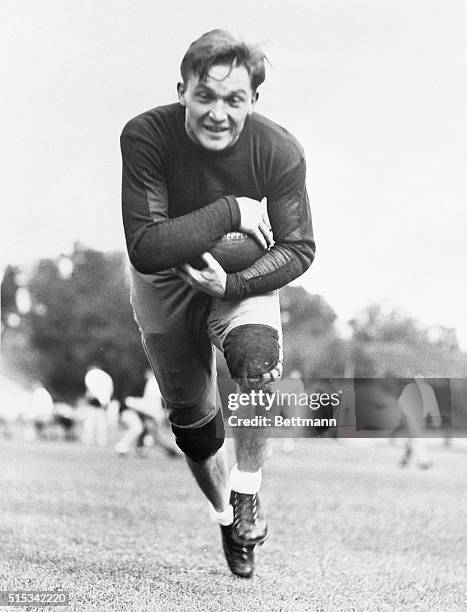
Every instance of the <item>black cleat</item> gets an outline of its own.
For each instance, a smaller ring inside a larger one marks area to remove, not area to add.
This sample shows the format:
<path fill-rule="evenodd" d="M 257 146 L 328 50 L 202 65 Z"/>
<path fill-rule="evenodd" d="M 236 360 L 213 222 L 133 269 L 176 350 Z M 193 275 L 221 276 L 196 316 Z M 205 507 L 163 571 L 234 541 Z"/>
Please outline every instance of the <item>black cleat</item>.
<path fill-rule="evenodd" d="M 268 529 L 267 522 L 261 508 L 258 494 L 244 494 L 231 490 L 230 502 L 233 507 L 233 518 L 232 532 L 233 537 L 239 544 L 248 545 L 262 544 L 267 539 L 268 533 Z"/>
<path fill-rule="evenodd" d="M 254 571 L 254 546 L 247 546 L 237 543 L 232 537 L 232 533 L 233 525 L 225 526 L 220 525 L 221 529 L 223 548 L 227 563 L 231 572 L 237 576 L 244 578 L 252 578 Z"/>

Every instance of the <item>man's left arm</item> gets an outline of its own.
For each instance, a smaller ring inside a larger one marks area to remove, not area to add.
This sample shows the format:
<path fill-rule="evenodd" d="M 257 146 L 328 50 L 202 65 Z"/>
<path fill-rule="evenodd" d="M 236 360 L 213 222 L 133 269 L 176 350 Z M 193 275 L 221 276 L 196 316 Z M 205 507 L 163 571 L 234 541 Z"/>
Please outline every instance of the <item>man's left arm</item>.
<path fill-rule="evenodd" d="M 271 191 L 268 195 L 268 213 L 273 232 L 275 244 L 253 265 L 238 273 L 227 274 L 227 279 L 224 299 L 237 299 L 274 290 L 284 286 L 304 273 L 312 263 L 315 255 L 315 243 L 313 235 L 310 206 L 305 182 L 306 176 L 306 164 L 303 157 L 300 162 L 276 179 Z"/>

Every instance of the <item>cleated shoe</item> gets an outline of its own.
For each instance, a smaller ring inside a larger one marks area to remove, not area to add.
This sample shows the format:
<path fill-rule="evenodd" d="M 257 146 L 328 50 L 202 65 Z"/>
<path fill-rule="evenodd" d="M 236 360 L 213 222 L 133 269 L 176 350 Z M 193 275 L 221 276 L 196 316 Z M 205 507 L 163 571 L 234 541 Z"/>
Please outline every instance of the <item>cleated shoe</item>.
<path fill-rule="evenodd" d="M 233 537 L 239 544 L 250 545 L 262 544 L 267 539 L 268 531 L 267 522 L 261 508 L 259 500 L 258 494 L 246 494 L 231 490 L 230 502 L 233 507 L 233 514 L 234 518 L 232 527 Z"/>
<path fill-rule="evenodd" d="M 254 571 L 254 546 L 249 546 L 241 545 L 232 538 L 233 525 L 224 526 L 220 525 L 221 529 L 223 548 L 227 563 L 231 572 L 237 576 L 244 578 L 252 578 Z"/>

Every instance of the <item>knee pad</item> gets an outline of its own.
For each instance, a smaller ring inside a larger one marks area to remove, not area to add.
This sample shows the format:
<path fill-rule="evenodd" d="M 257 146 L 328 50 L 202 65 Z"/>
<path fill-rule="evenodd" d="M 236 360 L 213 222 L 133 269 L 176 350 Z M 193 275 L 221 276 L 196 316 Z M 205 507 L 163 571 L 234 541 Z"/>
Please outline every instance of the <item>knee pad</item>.
<path fill-rule="evenodd" d="M 281 372 L 279 337 L 278 331 L 271 326 L 259 324 L 246 324 L 237 327 L 230 331 L 224 342 L 224 353 L 231 377 L 239 383 L 241 388 L 246 391 L 262 387 L 276 378 L 280 378 Z"/>
<path fill-rule="evenodd" d="M 223 445 L 225 437 L 225 432 L 222 414 L 220 409 L 212 420 L 198 428 L 180 427 L 173 424 L 171 425 L 175 438 L 177 446 L 194 462 L 200 462 L 204 461 L 215 454 Z"/>

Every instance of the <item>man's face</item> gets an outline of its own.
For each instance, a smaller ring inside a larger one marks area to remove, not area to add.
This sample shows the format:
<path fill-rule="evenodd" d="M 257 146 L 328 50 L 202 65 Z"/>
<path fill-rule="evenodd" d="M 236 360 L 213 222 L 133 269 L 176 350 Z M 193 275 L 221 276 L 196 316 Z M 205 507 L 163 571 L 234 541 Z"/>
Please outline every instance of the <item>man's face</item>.
<path fill-rule="evenodd" d="M 186 109 L 185 128 L 190 139 L 205 148 L 212 151 L 221 151 L 234 145 L 241 133 L 247 116 L 253 112 L 257 94 L 252 91 L 249 74 L 245 66 L 238 66 L 214 65 L 209 71 L 206 80 L 202 81 L 195 75 L 190 75 L 188 82 L 178 84 L 179 101 Z"/>

